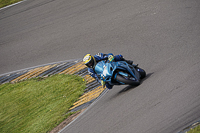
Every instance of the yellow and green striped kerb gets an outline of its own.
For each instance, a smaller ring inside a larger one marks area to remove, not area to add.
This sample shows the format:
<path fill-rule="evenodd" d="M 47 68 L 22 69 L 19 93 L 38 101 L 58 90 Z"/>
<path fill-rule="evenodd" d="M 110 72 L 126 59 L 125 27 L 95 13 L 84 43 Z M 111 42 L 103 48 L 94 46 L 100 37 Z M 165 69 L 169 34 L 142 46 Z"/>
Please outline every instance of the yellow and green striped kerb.
<path fill-rule="evenodd" d="M 9 83 L 14 83 L 28 79 L 38 77 L 46 77 L 50 75 L 59 74 L 75 74 L 81 76 L 86 80 L 87 84 L 87 86 L 85 90 L 85 92 L 79 99 L 76 103 L 74 103 L 72 108 L 70 108 L 71 111 L 75 111 L 86 108 L 87 107 L 96 99 L 100 96 L 100 94 L 107 88 L 104 88 L 93 78 L 88 74 L 87 69 L 87 68 L 81 60 L 82 59 L 78 59 L 76 60 L 72 60 L 59 62 L 53 63 L 48 64 L 34 67 L 16 71 L 0 75 L 0 84 L 6 83 L 11 82 Z"/>

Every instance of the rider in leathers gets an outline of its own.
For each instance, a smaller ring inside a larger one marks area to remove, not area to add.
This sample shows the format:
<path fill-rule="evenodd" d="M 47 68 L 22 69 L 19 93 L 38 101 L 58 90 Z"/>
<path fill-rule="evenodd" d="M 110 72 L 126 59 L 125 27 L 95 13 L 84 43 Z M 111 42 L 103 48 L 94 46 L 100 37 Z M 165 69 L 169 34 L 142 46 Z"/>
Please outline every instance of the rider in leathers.
<path fill-rule="evenodd" d="M 97 82 L 101 83 L 102 85 L 107 87 L 108 89 L 112 89 L 113 85 L 111 85 L 108 83 L 106 83 L 102 80 L 100 80 L 94 70 L 95 67 L 98 62 L 103 60 L 116 61 L 125 61 L 130 64 L 132 65 L 133 61 L 129 60 L 125 60 L 121 54 L 117 55 L 114 56 L 112 53 L 107 54 L 99 53 L 93 56 L 90 54 L 85 55 L 83 59 L 83 61 L 88 68 L 88 71 L 91 76 L 97 80 Z"/>

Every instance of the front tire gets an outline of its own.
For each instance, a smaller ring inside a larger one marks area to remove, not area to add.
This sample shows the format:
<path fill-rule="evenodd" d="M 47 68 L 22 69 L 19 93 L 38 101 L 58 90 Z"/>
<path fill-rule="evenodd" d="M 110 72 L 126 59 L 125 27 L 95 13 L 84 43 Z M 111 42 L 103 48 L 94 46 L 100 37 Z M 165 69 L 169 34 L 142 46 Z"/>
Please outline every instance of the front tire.
<path fill-rule="evenodd" d="M 140 74 L 141 75 L 140 79 L 142 79 L 146 77 L 146 73 L 145 70 L 142 69 L 138 67 L 136 67 L 136 69 Z"/>
<path fill-rule="evenodd" d="M 118 82 L 123 82 L 123 83 L 131 85 L 136 86 L 140 85 L 140 81 L 136 81 L 129 79 L 126 78 L 118 74 L 117 73 L 116 80 L 120 81 Z"/>

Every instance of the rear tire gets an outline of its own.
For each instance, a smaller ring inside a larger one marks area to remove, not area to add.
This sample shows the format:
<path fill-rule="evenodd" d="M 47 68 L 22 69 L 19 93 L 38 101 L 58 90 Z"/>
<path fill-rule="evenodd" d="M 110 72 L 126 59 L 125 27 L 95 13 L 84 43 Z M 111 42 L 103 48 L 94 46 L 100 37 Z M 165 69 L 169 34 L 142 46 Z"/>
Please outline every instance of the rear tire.
<path fill-rule="evenodd" d="M 140 85 L 140 81 L 134 81 L 130 79 L 127 79 L 122 76 L 118 74 L 117 73 L 116 80 L 117 80 L 126 84 L 137 86 Z"/>

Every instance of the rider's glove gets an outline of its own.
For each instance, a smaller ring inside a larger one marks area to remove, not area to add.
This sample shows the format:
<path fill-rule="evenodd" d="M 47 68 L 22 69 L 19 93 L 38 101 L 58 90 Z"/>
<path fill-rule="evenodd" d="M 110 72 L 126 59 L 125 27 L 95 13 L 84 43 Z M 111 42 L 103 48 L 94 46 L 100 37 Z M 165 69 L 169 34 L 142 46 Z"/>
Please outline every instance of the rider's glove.
<path fill-rule="evenodd" d="M 108 58 L 108 59 L 110 62 L 114 60 L 114 56 L 113 55 L 109 55 Z"/>
<path fill-rule="evenodd" d="M 105 81 L 101 80 L 101 84 L 104 89 L 105 86 Z"/>

